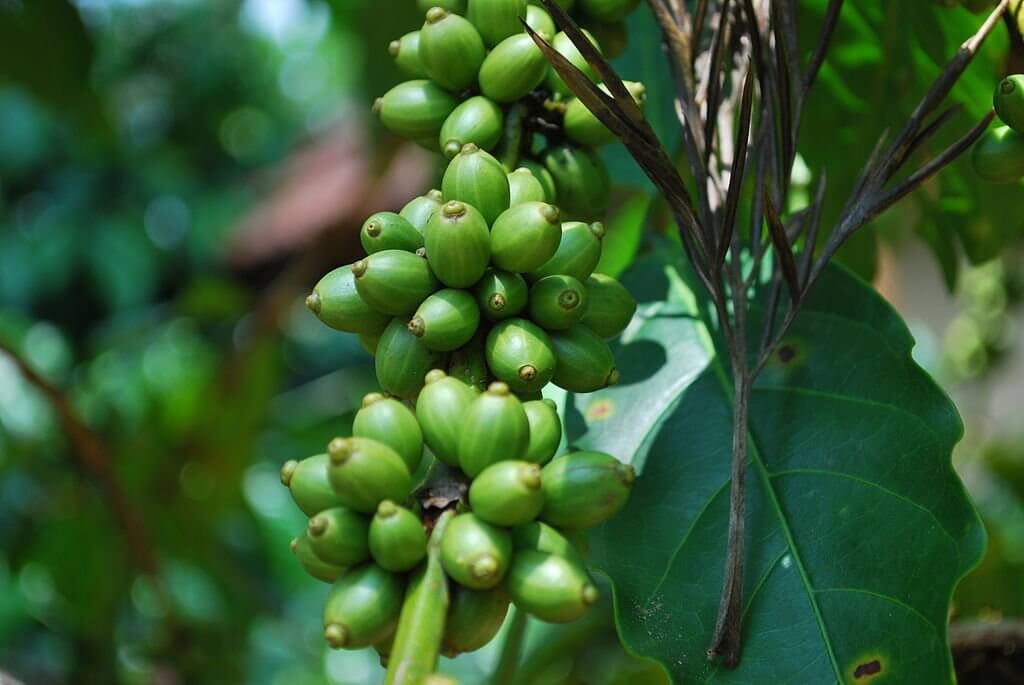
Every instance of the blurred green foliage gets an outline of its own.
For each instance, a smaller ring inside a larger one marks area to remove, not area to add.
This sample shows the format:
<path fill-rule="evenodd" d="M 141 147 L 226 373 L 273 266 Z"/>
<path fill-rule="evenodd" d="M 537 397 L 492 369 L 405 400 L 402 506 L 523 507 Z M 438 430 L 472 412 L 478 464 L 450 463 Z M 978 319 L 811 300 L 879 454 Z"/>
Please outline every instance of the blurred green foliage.
<path fill-rule="evenodd" d="M 386 55 L 386 42 L 418 24 L 414 3 L 348 0 L 0 0 L 0 338 L 54 385 L 65 390 L 71 406 L 103 440 L 118 481 L 146 524 L 161 570 L 158 583 L 140 574 L 103 493 L 80 466 L 50 402 L 0 353 L 0 668 L 30 683 L 219 683 L 363 685 L 377 676 L 373 653 L 333 654 L 322 646 L 318 615 L 327 587 L 306 577 L 288 553 L 288 542 L 304 524 L 276 475 L 283 460 L 315 453 L 335 434 L 345 433 L 360 397 L 375 387 L 369 359 L 353 337 L 331 333 L 306 313 L 297 292 L 288 294 L 277 327 L 264 321 L 274 279 L 297 257 L 299 244 L 263 264 L 242 268 L 231 261 L 226 242 L 242 213 L 260 200 L 284 158 L 341 122 L 362 121 L 372 100 L 400 78 Z M 933 3 L 879 2 L 852 3 L 804 129 L 800 188 L 811 187 L 822 167 L 828 171 L 832 203 L 839 203 L 879 132 L 907 113 L 942 61 L 979 20 L 960 9 L 940 10 Z M 1024 196 L 980 186 L 963 165 L 920 193 L 909 216 L 940 258 L 950 284 L 955 283 L 960 251 L 976 261 L 996 256 L 1021 230 Z M 531 627 L 524 683 L 661 683 L 657 669 L 627 658 L 612 637 L 606 612 L 593 623 L 570 628 Z M 604 153 L 619 184 L 602 271 L 621 273 L 641 248 L 645 227 L 668 231 L 660 204 L 637 167 L 617 145 Z M 648 11 L 630 17 L 631 47 L 617 62 L 624 74 L 648 83 L 649 118 L 669 150 L 679 148 L 670 76 Z M 999 478 L 1010 525 L 992 544 L 1006 555 L 978 571 L 993 581 L 971 586 L 971 607 L 1023 608 L 1010 574 L 1020 567 L 1021 478 Z M 954 96 L 968 105 L 951 130 L 980 114 L 1007 49 L 1000 34 Z M 469 684 L 481 680 L 495 661 L 500 641 L 478 655 L 445 663 Z M 849 247 L 845 257 L 868 274 L 874 269 L 874 237 Z M 804 2 L 804 28 L 812 30 L 826 2 Z M 393 143 L 371 123 L 364 134 L 385 148 Z M 585 650 L 568 660 L 550 644 Z M 901 230 L 891 218 L 878 223 L 878 232 Z M 161 601 L 159 586 L 167 589 L 171 613 Z M 1020 473 L 1021 456 L 1005 457 Z"/>

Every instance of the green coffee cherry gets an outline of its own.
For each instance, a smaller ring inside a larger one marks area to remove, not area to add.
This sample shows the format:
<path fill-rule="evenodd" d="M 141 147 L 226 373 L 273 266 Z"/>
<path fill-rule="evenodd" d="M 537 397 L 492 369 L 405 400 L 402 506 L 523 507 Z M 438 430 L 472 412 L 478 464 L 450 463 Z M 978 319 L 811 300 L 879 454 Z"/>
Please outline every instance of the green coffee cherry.
<path fill-rule="evenodd" d="M 1016 74 L 1008 77 L 1001 82 L 996 91 L 994 98 L 994 106 L 997 113 L 1002 122 L 1019 133 L 1024 133 L 1024 74 Z"/>
<path fill-rule="evenodd" d="M 450 159 L 459 153 L 465 144 L 473 143 L 481 149 L 488 150 L 492 149 L 501 137 L 503 122 L 502 110 L 491 100 L 483 96 L 475 96 L 466 100 L 456 107 L 446 120 L 440 131 L 439 142 L 442 152 Z"/>
<path fill-rule="evenodd" d="M 625 505 L 635 479 L 635 473 L 631 465 L 623 464 L 610 455 L 598 452 L 581 451 L 565 455 L 550 462 L 542 469 L 542 484 L 546 502 L 539 518 L 550 524 L 567 529 L 581 529 L 593 527 L 607 520 L 619 512 Z"/>
<path fill-rule="evenodd" d="M 1007 126 L 1003 126 L 986 132 L 974 146 L 972 158 L 974 169 L 983 179 L 995 183 L 1007 183 L 1019 180 L 1024 174 L 1024 135 Z"/>
<path fill-rule="evenodd" d="M 429 80 L 423 79 L 415 79 L 400 83 L 374 102 L 373 110 L 388 129 L 401 136 L 412 139 L 435 139 L 445 120 L 457 105 L 457 100 L 441 87 Z"/>
<path fill-rule="evenodd" d="M 423 246 L 423 235 L 403 217 L 397 213 L 384 211 L 373 214 L 363 224 L 360 233 L 361 244 L 369 255 L 383 250 L 392 249 L 413 252 Z"/>
<path fill-rule="evenodd" d="M 495 46 L 506 38 L 522 31 L 519 17 L 524 17 L 526 12 L 527 0 L 468 0 L 466 16 L 478 29 L 485 43 L 489 47 Z"/>
<path fill-rule="evenodd" d="M 526 167 L 521 167 L 507 175 L 510 188 L 510 207 L 529 202 L 546 202 L 547 198 L 543 187 L 538 179 Z"/>
<path fill-rule="evenodd" d="M 475 287 L 475 291 L 478 305 L 485 318 L 494 321 L 502 320 L 516 315 L 526 307 L 529 290 L 524 278 L 519 274 L 491 268 L 485 274 Z"/>
<path fill-rule="evenodd" d="M 552 526 L 541 521 L 534 521 L 511 529 L 511 536 L 516 550 L 527 550 L 556 555 L 565 558 L 581 567 L 585 566 L 582 556 L 576 546 L 564 535 Z"/>
<path fill-rule="evenodd" d="M 335 583 L 328 596 L 324 610 L 324 636 L 329 646 L 335 649 L 368 647 L 385 640 L 394 630 L 398 620 L 404 591 L 404 582 L 400 576 L 389 572 L 374 564 L 367 564 L 347 572 Z"/>
<path fill-rule="evenodd" d="M 395 40 L 390 43 L 388 49 L 398 69 L 405 74 L 414 78 L 426 78 L 427 74 L 419 55 L 420 31 L 412 31 Z"/>
<path fill-rule="evenodd" d="M 317 556 L 313 549 L 311 540 L 305 530 L 301 535 L 293 539 L 290 544 L 290 549 L 305 571 L 314 578 L 327 583 L 333 583 L 346 570 L 341 566 L 329 563 Z"/>
<path fill-rule="evenodd" d="M 495 382 L 488 387 L 487 391 L 476 398 L 466 410 L 458 443 L 459 465 L 469 477 L 474 478 L 490 465 L 503 460 L 518 459 L 525 453 L 529 438 L 529 424 L 521 402 L 511 392 L 507 383 Z"/>
<path fill-rule="evenodd" d="M 333 270 L 320 279 L 312 292 L 306 299 L 306 306 L 325 324 L 337 330 L 355 333 L 374 333 L 384 330 L 391 317 L 374 309 L 358 294 L 351 264 Z"/>
<path fill-rule="evenodd" d="M 606 22 L 596 21 L 588 21 L 587 28 L 601 46 L 603 56 L 609 60 L 615 59 L 623 53 L 628 46 L 628 35 L 625 21 Z"/>
<path fill-rule="evenodd" d="M 384 500 L 378 506 L 377 511 L 369 525 L 369 550 L 377 564 L 389 571 L 400 572 L 412 569 L 426 556 L 427 539 L 421 519 L 407 509 L 400 507 L 390 500 Z"/>
<path fill-rule="evenodd" d="M 640 0 L 580 0 L 581 9 L 589 16 L 600 21 L 611 22 L 622 20 L 635 10 Z"/>
<path fill-rule="evenodd" d="M 478 329 L 476 333 L 467 344 L 453 351 L 450 356 L 447 370 L 449 375 L 460 380 L 477 392 L 484 390 L 490 375 L 487 365 L 484 347 L 485 347 L 486 332 L 482 329 Z"/>
<path fill-rule="evenodd" d="M 482 277 L 490 261 L 490 236 L 487 222 L 478 210 L 466 202 L 449 200 L 428 221 L 424 234 L 429 265 L 433 272 L 441 282 L 452 288 L 463 288 L 473 285 Z"/>
<path fill-rule="evenodd" d="M 538 162 L 530 160 L 521 160 L 519 164 L 521 168 L 525 168 L 534 176 L 541 185 L 544 191 L 544 196 L 543 201 L 550 203 L 555 203 L 557 196 L 555 184 L 554 180 L 551 174 L 544 165 Z"/>
<path fill-rule="evenodd" d="M 368 438 L 334 438 L 327 447 L 331 462 L 328 472 L 330 482 L 344 506 L 357 512 L 373 513 L 381 501 L 388 499 L 398 501 L 404 500 L 412 490 L 412 480 L 408 469 L 398 454 L 387 445 Z"/>
<path fill-rule="evenodd" d="M 360 344 L 363 348 L 371 357 L 375 357 L 378 345 L 384 331 L 377 333 L 361 333 L 356 336 Z"/>
<path fill-rule="evenodd" d="M 418 567 L 412 574 L 403 604 L 390 659 L 384 681 L 385 685 L 411 685 L 429 682 L 432 672 L 436 669 L 450 601 L 449 584 L 444 571 L 441 558 L 441 540 L 453 516 L 452 512 L 445 512 L 438 518 L 432 531 L 427 549 L 426 562 Z"/>
<path fill-rule="evenodd" d="M 561 54 L 571 63 L 596 83 L 600 78 L 576 47 L 569 36 L 563 32 L 558 32 L 551 42 L 552 47 Z M 555 93 L 565 96 L 571 96 L 572 92 L 553 68 L 549 68 L 544 84 Z M 584 29 L 583 33 L 601 53 L 600 45 L 590 32 Z"/>
<path fill-rule="evenodd" d="M 495 377 L 505 382 L 515 391 L 521 393 L 537 392 L 550 381 L 555 371 L 555 361 L 554 350 L 549 336 L 540 328 L 528 320 L 517 318 L 501 321 L 491 329 L 486 342 L 486 356 L 488 365 Z"/>
<path fill-rule="evenodd" d="M 424 442 L 421 429 L 413 411 L 400 402 L 379 393 L 369 393 L 363 398 L 362 407 L 355 415 L 352 432 L 355 437 L 370 438 L 391 447 L 402 459 L 410 473 L 415 473 L 421 462 Z"/>
<path fill-rule="evenodd" d="M 501 41 L 486 57 L 479 71 L 479 84 L 484 95 L 497 102 L 510 103 L 520 99 L 538 87 L 544 80 L 549 68 L 547 61 L 540 49 L 527 33 L 518 33 Z"/>
<path fill-rule="evenodd" d="M 477 516 L 490 523 L 501 526 L 515 526 L 524 524 L 535 519 L 543 507 L 543 493 L 541 487 L 541 469 L 537 464 L 524 461 L 504 460 L 493 464 L 482 470 L 474 479 L 469 490 L 470 505 Z"/>
<path fill-rule="evenodd" d="M 543 465 L 552 459 L 560 443 L 562 435 L 562 425 L 558 415 L 555 403 L 549 399 L 541 399 L 524 402 L 523 407 L 529 423 L 529 440 L 527 449 L 523 459 L 528 462 Z"/>
<path fill-rule="evenodd" d="M 378 345 L 375 361 L 375 369 L 378 382 L 386 392 L 404 399 L 414 399 L 423 387 L 424 378 L 429 370 L 443 365 L 445 354 L 428 349 L 408 328 L 408 319 L 396 318 L 385 330 Z"/>
<path fill-rule="evenodd" d="M 459 154 L 454 157 L 447 167 L 442 180 L 442 191 L 445 201 L 457 200 L 470 205 L 478 211 L 489 226 L 504 211 L 509 208 L 510 194 L 508 181 L 505 169 L 498 160 L 472 143 L 467 143 Z"/>
<path fill-rule="evenodd" d="M 416 197 L 404 206 L 400 212 L 401 216 L 422 233 L 430 216 L 440 208 L 443 202 L 440 190 L 432 189 L 422 196 Z"/>
<path fill-rule="evenodd" d="M 541 278 L 531 287 L 528 312 L 531 320 L 547 330 L 567 330 L 579 322 L 588 306 L 588 295 L 585 286 L 578 280 L 569 275 L 560 274 Z"/>
<path fill-rule="evenodd" d="M 589 149 L 564 145 L 553 148 L 545 154 L 544 163 L 553 178 L 559 207 L 572 215 L 580 217 L 593 217 L 600 216 L 606 208 L 610 194 L 610 180 L 606 166 L 597 154 Z"/>
<path fill-rule="evenodd" d="M 426 297 L 441 287 L 426 259 L 416 254 L 402 250 L 387 249 L 370 255 L 352 264 L 352 272 L 355 277 L 355 287 L 360 297 L 376 311 L 394 315 L 400 315 L 412 313 Z"/>
<path fill-rule="evenodd" d="M 442 646 L 444 654 L 451 658 L 459 654 L 476 651 L 490 642 L 496 635 L 505 620 L 509 604 L 509 598 L 501 587 L 482 591 L 472 590 L 462 587 L 455 587 L 446 621 Z"/>
<path fill-rule="evenodd" d="M 549 39 L 554 36 L 557 31 L 556 26 L 550 14 L 543 8 L 533 4 L 527 6 L 526 15 L 526 23 L 536 32 L 543 35 Z"/>
<path fill-rule="evenodd" d="M 529 550 L 516 551 L 507 576 L 506 587 L 516 606 L 543 621 L 553 623 L 567 623 L 580 619 L 599 598 L 599 590 L 590 580 L 584 568 L 563 557 Z"/>
<path fill-rule="evenodd" d="M 426 12 L 424 24 L 420 32 L 419 55 L 424 68 L 431 79 L 448 90 L 459 91 L 474 84 L 485 55 L 483 40 L 473 23 L 457 14 L 450 13 L 439 7 L 433 7 Z"/>
<path fill-rule="evenodd" d="M 456 516 L 449 522 L 441 541 L 441 557 L 444 569 L 449 577 L 464 587 L 477 590 L 489 589 L 498 585 L 506 573 L 512 553 L 512 543 L 507 531 L 487 523 L 472 513 L 464 513 Z"/>
<path fill-rule="evenodd" d="M 556 369 L 552 379 L 556 385 L 572 392 L 580 393 L 593 392 L 618 382 L 619 374 L 614 364 L 614 357 L 607 343 L 599 336 L 584 325 L 579 324 L 567 330 L 551 332 L 550 337 L 555 352 L 556 362 Z"/>
<path fill-rule="evenodd" d="M 332 564 L 343 567 L 351 566 L 367 560 L 370 555 L 368 540 L 370 525 L 365 517 L 344 507 L 335 507 L 321 512 L 310 519 L 307 530 L 313 551 L 319 558 Z"/>
<path fill-rule="evenodd" d="M 563 128 L 567 136 L 578 143 L 592 147 L 596 147 L 610 143 L 616 140 L 615 134 L 610 130 L 578 99 L 572 97 L 566 105 L 563 120 Z M 624 82 L 627 88 L 633 97 L 634 101 L 642 108 L 646 98 L 646 89 L 643 83 L 636 82 Z M 610 94 L 606 85 L 600 84 L 600 88 Z"/>
<path fill-rule="evenodd" d="M 437 292 L 427 298 L 420 306 L 408 324 L 408 328 L 429 350 L 450 351 L 465 345 L 474 336 L 480 321 L 480 310 L 473 295 L 463 290 L 445 289 Z"/>
<path fill-rule="evenodd" d="M 437 458 L 450 466 L 458 466 L 458 442 L 466 410 L 476 397 L 475 392 L 467 385 L 458 379 L 449 376 L 439 369 L 434 369 L 426 377 L 426 383 L 416 402 L 416 415 L 424 434 L 426 443 Z"/>
<path fill-rule="evenodd" d="M 308 516 L 313 516 L 321 511 L 340 505 L 341 501 L 333 489 L 328 479 L 329 458 L 327 454 L 321 454 L 298 461 L 289 459 L 282 467 L 280 474 L 281 482 L 289 489 L 293 499 L 301 511 Z"/>
<path fill-rule="evenodd" d="M 581 322 L 601 337 L 607 339 L 616 337 L 628 326 L 637 308 L 636 301 L 625 287 L 617 280 L 604 274 L 596 273 L 589 276 L 585 283 L 588 305 Z"/>
<path fill-rule="evenodd" d="M 589 277 L 600 261 L 604 228 L 600 221 L 589 224 L 581 222 L 566 222 L 561 225 L 561 237 L 557 250 L 552 257 L 540 266 L 526 274 L 527 280 L 535 282 L 542 278 L 553 275 L 570 275 L 582 283 Z"/>
<path fill-rule="evenodd" d="M 530 202 L 513 206 L 501 213 L 494 222 L 491 231 L 491 257 L 494 264 L 501 269 L 513 272 L 528 272 L 539 268 L 555 255 L 562 237 L 559 211 L 556 206 L 540 202 Z"/>

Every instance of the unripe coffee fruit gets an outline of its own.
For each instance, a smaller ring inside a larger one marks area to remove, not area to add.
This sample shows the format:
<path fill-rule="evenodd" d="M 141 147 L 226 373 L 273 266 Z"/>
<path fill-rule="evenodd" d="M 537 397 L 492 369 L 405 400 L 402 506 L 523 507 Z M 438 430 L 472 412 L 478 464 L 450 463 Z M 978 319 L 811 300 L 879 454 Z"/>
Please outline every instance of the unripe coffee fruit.
<path fill-rule="evenodd" d="M 449 288 L 438 291 L 427 298 L 416 311 L 408 325 L 409 330 L 426 346 L 432 350 L 447 351 L 454 350 L 466 344 L 474 336 L 480 321 L 480 311 L 474 296 L 467 291 Z"/>
<path fill-rule="evenodd" d="M 335 438 L 328 446 L 328 453 L 331 460 L 328 475 L 331 484 L 344 506 L 357 512 L 372 514 L 383 500 L 403 501 L 409 494 L 413 485 L 409 471 L 399 455 L 387 445 L 368 438 L 351 437 L 347 438 Z"/>
<path fill-rule="evenodd" d="M 395 572 L 408 571 L 414 567 L 426 556 L 427 538 L 420 518 L 410 511 L 386 499 L 380 503 L 369 527 L 369 550 L 377 564 L 387 570 Z"/>
<path fill-rule="evenodd" d="M 505 383 L 495 382 L 469 405 L 465 414 L 458 444 L 459 465 L 469 477 L 474 478 L 490 465 L 502 460 L 518 459 L 525 453 L 529 438 L 529 424 L 521 403 Z"/>
<path fill-rule="evenodd" d="M 377 212 L 369 217 L 363 224 L 360 233 L 360 242 L 369 255 L 387 249 L 393 249 L 414 252 L 423 246 L 423 237 L 417 229 L 398 213 L 390 212 Z"/>
<path fill-rule="evenodd" d="M 426 375 L 426 383 L 416 400 L 416 414 L 427 444 L 438 459 L 450 466 L 458 466 L 458 442 L 462 427 L 462 421 L 469 406 L 477 394 L 467 385 L 458 379 L 446 375 L 443 371 L 436 369 Z"/>
<path fill-rule="evenodd" d="M 408 328 L 409 320 L 397 317 L 385 330 L 378 344 L 375 360 L 375 370 L 378 382 L 383 390 L 402 399 L 415 399 L 423 386 L 423 380 L 429 370 L 443 366 L 445 359 L 444 353 L 428 349 Z"/>
<path fill-rule="evenodd" d="M 355 437 L 370 438 L 391 447 L 402 459 L 410 473 L 415 473 L 421 462 L 424 442 L 421 429 L 413 411 L 397 400 L 383 396 L 379 393 L 370 393 L 364 397 L 361 408 L 355 415 L 352 432 Z"/>
<path fill-rule="evenodd" d="M 611 456 L 600 452 L 582 451 L 565 455 L 550 462 L 542 469 L 542 481 L 545 498 L 545 504 L 540 518 L 549 524 L 566 529 L 581 529 L 593 527 L 607 520 L 619 512 L 625 505 L 635 479 L 633 467 L 622 463 Z"/>
<path fill-rule="evenodd" d="M 525 524 L 535 519 L 542 509 L 544 501 L 541 486 L 541 469 L 537 464 L 513 460 L 503 460 L 492 464 L 479 473 L 474 479 L 469 490 L 469 501 L 474 513 L 482 519 L 492 524 L 509 527 Z"/>
<path fill-rule="evenodd" d="M 373 309 L 358 293 L 351 264 L 332 270 L 322 277 L 306 300 L 306 306 L 324 323 L 334 329 L 354 333 L 377 333 L 383 330 L 390 321 L 390 316 Z"/>
<path fill-rule="evenodd" d="M 487 523 L 472 513 L 458 514 L 449 522 L 441 542 L 442 565 L 449 577 L 461 585 L 470 589 L 483 590 L 497 586 L 505 575 L 512 556 L 512 545 L 508 532 L 501 528 Z"/>
<path fill-rule="evenodd" d="M 516 392 L 522 393 L 538 392 L 551 380 L 555 372 L 555 359 L 554 348 L 548 334 L 535 324 L 523 318 L 513 318 L 502 321 L 493 327 L 487 337 L 486 350 L 487 363 L 494 376 L 506 383 Z"/>
<path fill-rule="evenodd" d="M 307 527 L 307 533 L 313 550 L 318 557 L 337 566 L 346 567 L 361 563 L 369 558 L 370 552 L 368 543 L 369 523 L 366 517 L 345 507 L 335 507 L 321 512 L 311 518 Z"/>
<path fill-rule="evenodd" d="M 344 574 L 335 584 L 327 598 L 324 610 L 324 638 L 333 649 L 367 647 L 381 641 L 394 631 L 399 615 L 404 589 L 404 582 L 402 577 L 387 571 L 375 564 L 366 564 Z"/>
<path fill-rule="evenodd" d="M 399 83 L 374 103 L 373 109 L 387 128 L 403 137 L 413 139 L 436 138 L 445 120 L 458 104 L 454 96 L 432 81 L 425 79 L 416 79 Z"/>

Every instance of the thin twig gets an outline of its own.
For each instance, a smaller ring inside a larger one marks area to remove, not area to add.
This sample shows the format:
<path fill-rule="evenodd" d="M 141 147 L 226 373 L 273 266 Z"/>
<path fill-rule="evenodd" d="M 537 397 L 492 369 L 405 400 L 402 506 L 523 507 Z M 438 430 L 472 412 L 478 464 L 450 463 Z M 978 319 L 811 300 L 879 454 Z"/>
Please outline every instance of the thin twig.
<path fill-rule="evenodd" d="M 949 107 L 938 115 L 930 124 L 917 134 L 908 147 L 903 158 L 899 162 L 900 167 L 908 159 L 929 139 L 936 133 L 956 114 L 963 110 L 963 103 L 958 103 Z"/>
<path fill-rule="evenodd" d="M 707 77 L 707 92 L 704 133 L 705 146 L 703 163 L 705 168 L 710 168 L 711 153 L 714 146 L 715 131 L 719 112 L 721 90 L 723 77 L 722 73 L 724 58 L 724 50 L 729 30 L 729 12 L 731 0 L 723 0 L 719 14 L 719 20 L 713 37 Z"/>
<path fill-rule="evenodd" d="M 701 37 L 704 31 L 708 8 L 709 0 L 697 0 L 691 45 L 692 49 L 690 60 L 691 69 L 696 64 L 698 55 L 700 50 Z"/>
<path fill-rule="evenodd" d="M 172 616 L 172 604 L 160 578 L 159 564 L 141 513 L 128 497 L 119 484 L 113 471 L 108 449 L 102 440 L 80 417 L 65 394 L 36 371 L 9 345 L 0 340 L 0 352 L 7 355 L 27 381 L 46 397 L 56 413 L 61 425 L 71 444 L 71 454 L 100 490 L 124 538 L 129 554 L 140 571 L 150 577 L 166 615 Z"/>
<path fill-rule="evenodd" d="M 722 233 L 719 240 L 715 264 L 721 266 L 734 236 L 740 195 L 745 177 L 748 144 L 752 115 L 754 72 L 752 63 L 748 63 L 742 94 L 740 118 L 740 127 L 736 137 L 736 145 L 722 225 Z"/>
<path fill-rule="evenodd" d="M 799 279 L 792 247 L 778 213 L 766 188 L 764 194 L 765 215 L 770 237 L 771 237 L 776 256 L 779 262 L 782 274 L 789 290 L 791 298 L 795 302 L 799 301 L 800 291 Z"/>
<path fill-rule="evenodd" d="M 805 243 L 801 257 L 800 276 L 802 287 L 802 296 L 806 294 L 806 288 L 812 264 L 821 222 L 825 192 L 827 184 L 827 174 L 823 170 L 811 209 L 810 223 Z"/>
<path fill-rule="evenodd" d="M 884 157 L 884 160 L 876 174 L 873 185 L 877 188 L 883 185 L 891 179 L 906 158 L 906 151 L 917 136 L 924 122 L 942 103 L 976 55 L 979 48 L 998 23 L 1002 15 L 1008 7 L 1010 0 L 1002 0 L 975 34 L 961 45 L 956 54 L 947 64 L 943 71 L 918 105 Z"/>

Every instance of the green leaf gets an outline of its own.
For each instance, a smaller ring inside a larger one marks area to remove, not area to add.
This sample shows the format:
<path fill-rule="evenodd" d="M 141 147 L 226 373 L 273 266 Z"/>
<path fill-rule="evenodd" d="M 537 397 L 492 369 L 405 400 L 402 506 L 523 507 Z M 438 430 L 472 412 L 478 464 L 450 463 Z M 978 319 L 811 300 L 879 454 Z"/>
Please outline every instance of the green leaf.
<path fill-rule="evenodd" d="M 951 449 L 962 435 L 962 424 L 951 402 L 911 358 L 912 337 L 894 311 L 868 286 L 838 267 L 825 271 L 779 351 L 756 383 L 751 402 L 743 659 L 735 672 L 721 669 L 704 657 L 715 622 L 723 573 L 728 516 L 732 385 L 693 279 L 665 261 L 652 258 L 638 264 L 625 281 L 642 303 L 617 352 L 622 384 L 591 395 L 570 397 L 570 441 L 580 447 L 601 449 L 635 465 L 640 475 L 625 511 L 591 534 L 592 562 L 615 582 L 617 625 L 628 649 L 663 662 L 677 683 L 866 683 L 860 675 L 880 669 L 877 683 L 949 683 L 954 678 L 947 643 L 947 611 L 953 588 L 983 555 L 986 534 L 951 464 Z M 754 306 L 754 331 L 760 310 Z"/>
<path fill-rule="evenodd" d="M 94 53 L 92 42 L 75 7 L 66 0 L 35 0 L 24 3 L 0 3 L 0 82 L 10 80 L 22 86 L 42 101 L 56 108 L 74 109 L 83 124 L 96 130 L 105 131 L 106 123 L 101 104 L 90 85 L 90 74 Z"/>

